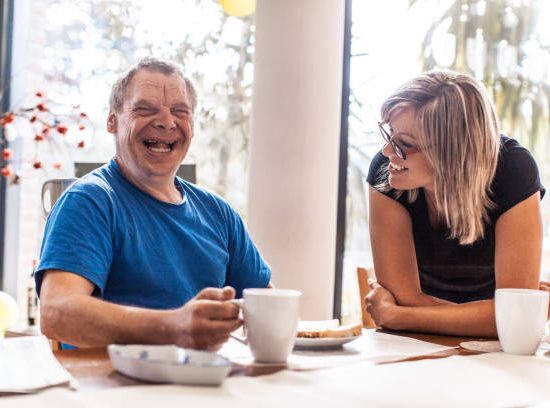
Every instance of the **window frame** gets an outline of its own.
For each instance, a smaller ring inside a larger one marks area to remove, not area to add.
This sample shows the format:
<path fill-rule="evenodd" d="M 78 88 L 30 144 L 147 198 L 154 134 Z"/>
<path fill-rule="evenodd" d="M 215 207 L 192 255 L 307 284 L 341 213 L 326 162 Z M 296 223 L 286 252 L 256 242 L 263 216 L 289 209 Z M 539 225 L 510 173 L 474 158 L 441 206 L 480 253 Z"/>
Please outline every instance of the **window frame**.
<path fill-rule="evenodd" d="M 13 23 L 14 0 L 0 0 L 0 82 L 1 96 L 0 113 L 9 111 L 10 105 L 10 87 L 12 55 Z M 4 288 L 4 272 L 5 246 L 6 186 L 6 178 L 0 176 L 0 279 L 0 289 Z M 3 129 L 0 128 L 0 148 L 3 149 L 7 147 L 8 143 L 5 137 Z M 6 164 L 2 158 L 2 168 Z"/>

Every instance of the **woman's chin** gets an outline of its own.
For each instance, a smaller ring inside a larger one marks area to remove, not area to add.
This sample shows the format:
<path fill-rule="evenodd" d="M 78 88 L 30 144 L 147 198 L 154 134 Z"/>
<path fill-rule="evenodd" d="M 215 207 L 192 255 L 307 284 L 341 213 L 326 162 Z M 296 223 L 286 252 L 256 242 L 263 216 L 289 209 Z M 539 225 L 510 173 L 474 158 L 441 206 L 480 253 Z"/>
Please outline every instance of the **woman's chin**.
<path fill-rule="evenodd" d="M 414 186 L 409 183 L 403 181 L 398 179 L 394 178 L 390 175 L 388 182 L 391 188 L 398 190 L 408 190 L 413 189 L 418 187 L 419 186 Z"/>

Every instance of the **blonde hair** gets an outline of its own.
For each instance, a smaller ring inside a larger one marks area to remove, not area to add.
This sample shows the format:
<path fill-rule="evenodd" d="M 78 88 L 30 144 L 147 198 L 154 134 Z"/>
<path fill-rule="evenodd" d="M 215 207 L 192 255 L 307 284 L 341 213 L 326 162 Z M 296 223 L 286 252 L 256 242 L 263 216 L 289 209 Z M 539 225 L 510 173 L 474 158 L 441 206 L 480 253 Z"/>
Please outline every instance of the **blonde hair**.
<path fill-rule="evenodd" d="M 483 85 L 469 76 L 449 71 L 432 71 L 415 78 L 403 85 L 384 102 L 381 109 L 382 121 L 388 122 L 393 112 L 406 108 L 414 108 L 418 143 L 434 170 L 435 188 L 435 205 L 438 219 L 446 224 L 450 238 L 458 239 L 461 245 L 470 244 L 483 237 L 485 233 L 485 224 L 490 222 L 488 212 L 496 206 L 490 198 L 491 186 L 497 167 L 500 142 L 499 128 L 494 107 Z M 418 189 L 408 191 L 409 202 L 413 202 L 418 197 Z M 388 187 L 387 177 L 384 184 Z"/>

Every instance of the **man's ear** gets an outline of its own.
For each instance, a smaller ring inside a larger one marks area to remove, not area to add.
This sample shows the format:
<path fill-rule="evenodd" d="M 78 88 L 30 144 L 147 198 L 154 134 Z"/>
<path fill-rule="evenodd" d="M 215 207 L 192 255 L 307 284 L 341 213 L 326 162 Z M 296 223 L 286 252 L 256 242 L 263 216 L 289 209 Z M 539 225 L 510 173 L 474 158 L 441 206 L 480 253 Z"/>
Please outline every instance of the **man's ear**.
<path fill-rule="evenodd" d="M 107 119 L 107 131 L 112 134 L 116 134 L 117 128 L 117 117 L 116 113 L 111 110 L 110 109 Z"/>

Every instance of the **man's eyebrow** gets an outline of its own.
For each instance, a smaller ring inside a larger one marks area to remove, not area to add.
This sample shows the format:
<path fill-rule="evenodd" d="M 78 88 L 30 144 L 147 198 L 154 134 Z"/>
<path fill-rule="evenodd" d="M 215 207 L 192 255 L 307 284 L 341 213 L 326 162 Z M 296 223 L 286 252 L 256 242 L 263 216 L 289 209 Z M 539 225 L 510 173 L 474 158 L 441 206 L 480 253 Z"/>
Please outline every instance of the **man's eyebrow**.
<path fill-rule="evenodd" d="M 146 105 L 144 106 L 152 107 L 153 105 L 150 101 L 143 99 L 141 99 L 137 101 L 133 104 L 133 106 Z"/>
<path fill-rule="evenodd" d="M 172 107 L 173 108 L 181 108 L 190 109 L 190 105 L 188 103 L 181 101 L 183 102 L 178 102 L 173 104 Z"/>

